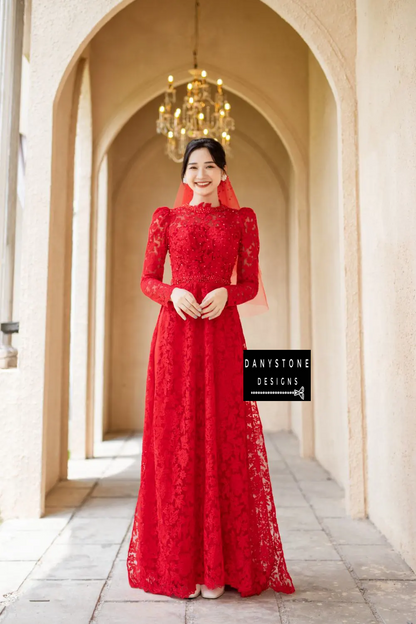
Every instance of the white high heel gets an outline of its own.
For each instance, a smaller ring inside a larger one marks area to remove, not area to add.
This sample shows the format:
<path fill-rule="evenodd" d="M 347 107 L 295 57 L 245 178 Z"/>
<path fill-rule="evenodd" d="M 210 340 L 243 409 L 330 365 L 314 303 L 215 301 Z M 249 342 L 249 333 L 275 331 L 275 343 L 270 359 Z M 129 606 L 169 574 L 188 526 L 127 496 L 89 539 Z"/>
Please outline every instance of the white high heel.
<path fill-rule="evenodd" d="M 196 584 L 196 591 L 188 596 L 188 598 L 193 598 L 198 597 L 201 592 L 201 586 L 200 584 Z"/>
<path fill-rule="evenodd" d="M 216 589 L 208 589 L 206 585 L 202 584 L 201 587 L 201 592 L 203 597 L 206 598 L 211 598 L 213 599 L 218 598 L 223 594 L 225 590 L 225 586 L 214 588 Z"/>

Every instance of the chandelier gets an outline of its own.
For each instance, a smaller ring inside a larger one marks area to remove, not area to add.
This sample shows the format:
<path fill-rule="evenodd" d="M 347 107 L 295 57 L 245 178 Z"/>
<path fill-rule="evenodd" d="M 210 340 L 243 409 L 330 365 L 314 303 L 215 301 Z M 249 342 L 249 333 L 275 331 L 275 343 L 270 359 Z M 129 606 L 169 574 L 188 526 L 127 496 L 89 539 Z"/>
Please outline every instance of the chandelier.
<path fill-rule="evenodd" d="M 223 90 L 223 81 L 219 78 L 217 82 L 217 92 L 212 100 L 210 86 L 206 81 L 207 72 L 198 68 L 197 56 L 198 52 L 198 18 L 199 0 L 195 1 L 195 31 L 194 68 L 188 71 L 193 77 L 187 85 L 187 92 L 182 104 L 182 108 L 177 108 L 173 113 L 173 109 L 176 102 L 176 90 L 173 86 L 173 75 L 168 76 L 168 86 L 165 92 L 164 104 L 159 107 L 159 117 L 156 122 L 156 132 L 167 137 L 165 152 L 167 156 L 176 162 L 182 162 L 186 146 L 190 139 L 205 137 L 213 138 L 221 143 L 227 155 L 231 155 L 230 140 L 230 131 L 235 129 L 234 119 L 230 115 L 231 106 Z"/>

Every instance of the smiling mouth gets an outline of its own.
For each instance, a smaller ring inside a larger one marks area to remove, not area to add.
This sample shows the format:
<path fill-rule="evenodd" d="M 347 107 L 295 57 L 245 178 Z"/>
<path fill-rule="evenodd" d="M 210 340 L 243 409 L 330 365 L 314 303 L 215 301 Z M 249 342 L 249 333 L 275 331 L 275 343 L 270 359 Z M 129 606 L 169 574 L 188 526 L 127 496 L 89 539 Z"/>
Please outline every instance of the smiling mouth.
<path fill-rule="evenodd" d="M 209 185 L 210 183 L 211 182 L 200 183 L 196 182 L 194 183 L 198 186 L 205 187 Z"/>

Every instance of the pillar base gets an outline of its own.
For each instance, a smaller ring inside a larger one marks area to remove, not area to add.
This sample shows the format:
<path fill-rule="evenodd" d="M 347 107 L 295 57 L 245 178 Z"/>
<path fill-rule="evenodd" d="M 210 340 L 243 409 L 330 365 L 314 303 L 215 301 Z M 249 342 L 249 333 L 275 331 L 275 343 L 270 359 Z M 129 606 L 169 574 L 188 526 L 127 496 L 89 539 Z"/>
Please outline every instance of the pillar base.
<path fill-rule="evenodd" d="M 13 368 L 17 367 L 17 363 L 18 351 L 16 348 L 11 345 L 6 345 L 2 344 L 4 345 L 0 345 L 0 369 L 4 369 Z"/>

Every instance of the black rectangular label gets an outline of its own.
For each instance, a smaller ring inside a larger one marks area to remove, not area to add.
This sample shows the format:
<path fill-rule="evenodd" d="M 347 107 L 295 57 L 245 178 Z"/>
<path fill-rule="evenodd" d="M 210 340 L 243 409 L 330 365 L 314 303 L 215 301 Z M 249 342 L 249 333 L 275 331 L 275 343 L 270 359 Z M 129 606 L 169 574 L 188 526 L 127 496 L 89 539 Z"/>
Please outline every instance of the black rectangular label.
<path fill-rule="evenodd" d="M 245 349 L 243 365 L 244 371 L 244 401 L 311 401 L 311 350 L 259 350 Z"/>

